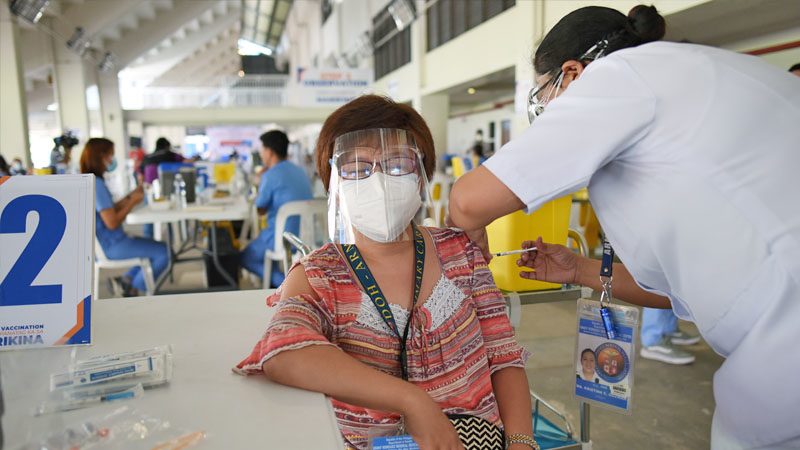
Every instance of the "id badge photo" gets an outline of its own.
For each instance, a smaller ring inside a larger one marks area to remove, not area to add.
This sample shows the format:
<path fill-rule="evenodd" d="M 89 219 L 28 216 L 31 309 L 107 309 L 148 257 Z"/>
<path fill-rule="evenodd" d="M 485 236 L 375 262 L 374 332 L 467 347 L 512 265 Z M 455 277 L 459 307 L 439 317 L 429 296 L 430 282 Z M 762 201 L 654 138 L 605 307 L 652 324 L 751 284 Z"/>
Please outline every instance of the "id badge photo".
<path fill-rule="evenodd" d="M 579 299 L 577 309 L 577 334 L 575 356 L 575 366 L 576 374 L 575 395 L 579 400 L 627 414 L 631 412 L 634 375 L 635 338 L 638 333 L 639 311 L 636 307 L 617 305 L 602 305 L 598 301 Z M 613 323 L 614 333 L 607 333 L 603 315 Z M 602 307 L 607 310 L 601 314 Z"/>

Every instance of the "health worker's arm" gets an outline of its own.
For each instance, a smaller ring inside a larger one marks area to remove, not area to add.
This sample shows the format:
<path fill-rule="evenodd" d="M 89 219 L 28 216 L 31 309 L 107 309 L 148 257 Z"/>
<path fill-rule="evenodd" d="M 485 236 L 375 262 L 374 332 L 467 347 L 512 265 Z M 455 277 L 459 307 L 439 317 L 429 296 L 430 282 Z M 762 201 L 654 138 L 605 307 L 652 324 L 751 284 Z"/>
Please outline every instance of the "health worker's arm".
<path fill-rule="evenodd" d="M 598 292 L 602 290 L 600 278 L 601 261 L 584 257 L 576 254 L 565 246 L 545 243 L 540 238 L 536 241 L 526 241 L 521 244 L 523 248 L 537 247 L 537 251 L 530 253 L 522 253 L 517 262 L 518 266 L 533 270 L 523 270 L 520 274 L 521 278 L 564 284 L 578 284 L 589 287 Z M 670 309 L 671 304 L 668 298 L 646 291 L 639 286 L 625 266 L 620 263 L 613 263 L 613 296 L 627 302 L 641 306 L 653 308 Z"/>
<path fill-rule="evenodd" d="M 647 134 L 655 114 L 655 97 L 623 59 L 610 56 L 590 64 L 581 77 L 572 83 L 562 95 L 550 102 L 546 110 L 533 124 L 503 147 L 480 167 L 462 176 L 454 185 L 450 195 L 449 208 L 450 221 L 453 225 L 472 233 L 482 229 L 497 218 L 523 208 L 533 212 L 545 203 L 587 186 L 592 175 Z"/>
<path fill-rule="evenodd" d="M 106 227 L 113 230 L 118 228 L 124 221 L 126 217 L 135 206 L 143 200 L 143 192 L 141 186 L 136 189 L 114 204 L 110 193 L 104 183 L 102 185 L 98 185 L 96 194 L 97 198 L 96 207 Z"/>
<path fill-rule="evenodd" d="M 263 372 L 271 380 L 280 384 L 323 393 L 346 403 L 372 409 L 397 413 L 404 416 L 407 430 L 421 448 L 451 449 L 458 450 L 463 449 L 453 427 L 439 407 L 424 390 L 411 383 L 372 368 L 348 355 L 332 344 L 322 342 L 330 324 L 324 324 L 333 313 L 325 310 L 324 302 L 318 298 L 309 283 L 302 266 L 297 266 L 289 274 L 282 288 L 282 296 L 278 312 L 270 325 L 270 330 L 280 330 L 284 333 L 306 334 L 324 345 L 310 345 L 292 350 L 285 350 L 271 356 L 262 365 Z M 298 322 L 305 322 L 304 326 L 298 328 Z"/>

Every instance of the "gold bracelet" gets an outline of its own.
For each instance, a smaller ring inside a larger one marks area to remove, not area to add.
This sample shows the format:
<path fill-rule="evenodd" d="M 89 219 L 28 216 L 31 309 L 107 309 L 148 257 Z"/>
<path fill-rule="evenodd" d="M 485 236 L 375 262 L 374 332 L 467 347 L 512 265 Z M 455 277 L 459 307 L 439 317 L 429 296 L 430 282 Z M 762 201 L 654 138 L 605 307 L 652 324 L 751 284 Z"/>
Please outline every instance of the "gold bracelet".
<path fill-rule="evenodd" d="M 506 450 L 513 444 L 519 443 L 524 444 L 530 447 L 534 450 L 541 450 L 539 445 L 532 436 L 527 435 L 523 434 L 512 434 L 507 436 L 506 437 Z"/>

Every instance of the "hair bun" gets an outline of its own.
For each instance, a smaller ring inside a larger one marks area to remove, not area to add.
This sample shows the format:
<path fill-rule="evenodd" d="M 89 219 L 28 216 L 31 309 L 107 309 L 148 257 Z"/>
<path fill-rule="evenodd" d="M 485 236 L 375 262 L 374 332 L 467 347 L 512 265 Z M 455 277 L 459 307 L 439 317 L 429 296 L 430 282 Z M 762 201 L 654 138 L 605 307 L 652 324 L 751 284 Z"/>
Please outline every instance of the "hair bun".
<path fill-rule="evenodd" d="M 666 28 L 666 23 L 664 18 L 659 13 L 654 6 L 638 5 L 631 9 L 628 15 L 628 19 L 635 34 L 640 38 L 642 43 L 656 41 L 662 39 L 665 34 Z"/>

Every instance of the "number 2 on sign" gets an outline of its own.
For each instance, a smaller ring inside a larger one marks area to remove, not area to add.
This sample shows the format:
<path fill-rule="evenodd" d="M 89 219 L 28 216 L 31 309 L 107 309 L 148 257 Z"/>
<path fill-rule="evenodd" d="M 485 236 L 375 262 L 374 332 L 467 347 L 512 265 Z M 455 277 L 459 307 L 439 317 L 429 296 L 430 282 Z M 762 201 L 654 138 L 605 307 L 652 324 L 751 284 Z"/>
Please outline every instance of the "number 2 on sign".
<path fill-rule="evenodd" d="M 51 197 L 43 195 L 24 195 L 10 201 L 0 215 L 0 234 L 25 233 L 28 213 L 35 212 L 39 215 L 38 224 L 30 240 L 0 285 L 0 306 L 13 306 L 62 303 L 62 284 L 32 286 L 34 281 L 57 248 L 64 234 L 66 226 L 66 212 L 61 203 Z"/>

